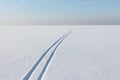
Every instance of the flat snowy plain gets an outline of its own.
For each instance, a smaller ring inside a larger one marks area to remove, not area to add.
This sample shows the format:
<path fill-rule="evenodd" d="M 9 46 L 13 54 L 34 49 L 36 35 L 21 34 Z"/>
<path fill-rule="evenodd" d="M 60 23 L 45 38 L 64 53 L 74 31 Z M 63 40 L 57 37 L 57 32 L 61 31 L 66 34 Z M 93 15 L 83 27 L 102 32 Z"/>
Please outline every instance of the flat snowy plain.
<path fill-rule="evenodd" d="M 120 80 L 120 26 L 113 26 L 115 25 L 109 26 L 110 25 L 104 26 L 106 25 L 97 26 L 93 25 L 89 26 L 84 26 L 80 25 L 82 26 L 0 26 L 0 80 L 22 80 L 23 78 L 33 65 L 47 48 L 52 44 L 65 33 L 69 31 L 72 27 L 74 30 L 70 36 L 63 42 L 57 50 L 54 57 L 51 62 L 43 78 L 43 80 Z M 35 80 L 37 76 L 36 74 L 38 74 L 41 72 L 34 72 L 34 78 L 29 79 L 31 80 Z"/>

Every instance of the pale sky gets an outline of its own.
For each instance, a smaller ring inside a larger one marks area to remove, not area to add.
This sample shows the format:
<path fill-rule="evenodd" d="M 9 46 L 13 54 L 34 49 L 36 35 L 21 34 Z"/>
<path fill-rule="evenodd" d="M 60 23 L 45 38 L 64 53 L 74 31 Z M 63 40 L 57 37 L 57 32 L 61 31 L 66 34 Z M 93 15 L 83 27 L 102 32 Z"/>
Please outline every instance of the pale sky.
<path fill-rule="evenodd" d="M 31 25 L 35 24 L 38 25 L 45 24 L 43 25 L 56 24 L 60 25 L 69 24 L 77 24 L 75 25 L 84 24 L 120 24 L 120 1 L 118 0 L 0 0 L 0 24 L 12 24 L 25 25 L 23 24 Z"/>

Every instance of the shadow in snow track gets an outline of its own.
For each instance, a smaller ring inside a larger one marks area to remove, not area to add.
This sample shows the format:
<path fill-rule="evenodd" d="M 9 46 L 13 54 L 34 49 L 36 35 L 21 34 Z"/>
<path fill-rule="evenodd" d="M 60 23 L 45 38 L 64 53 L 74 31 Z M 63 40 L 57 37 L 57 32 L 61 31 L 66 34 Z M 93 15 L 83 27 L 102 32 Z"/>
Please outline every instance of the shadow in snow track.
<path fill-rule="evenodd" d="M 25 76 L 23 79 L 24 80 L 28 80 L 38 65 L 48 52 L 52 47 L 56 44 L 67 35 L 71 33 L 71 31 L 69 31 L 69 32 L 65 34 L 54 43 L 43 53 L 45 54 L 42 54 L 42 55 L 33 66 L 30 70 Z"/>
<path fill-rule="evenodd" d="M 55 52 L 58 47 L 69 34 L 67 35 L 57 44 L 55 48 L 52 52 L 50 56 L 46 62 L 46 63 L 41 72 L 40 75 L 39 75 L 37 80 L 42 80 L 42 78 L 50 62 L 55 53 Z"/>

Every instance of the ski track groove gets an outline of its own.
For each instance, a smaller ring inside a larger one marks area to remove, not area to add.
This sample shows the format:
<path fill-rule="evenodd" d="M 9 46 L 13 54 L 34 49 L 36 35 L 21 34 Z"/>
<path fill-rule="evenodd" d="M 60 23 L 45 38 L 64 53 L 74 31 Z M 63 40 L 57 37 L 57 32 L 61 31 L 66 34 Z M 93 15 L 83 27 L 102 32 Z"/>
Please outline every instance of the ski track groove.
<path fill-rule="evenodd" d="M 29 80 L 30 77 L 31 77 L 32 73 L 35 71 L 36 67 L 39 65 L 43 58 L 47 55 L 48 51 L 53 47 L 54 47 L 57 43 L 60 44 L 72 32 L 72 30 L 62 36 L 62 37 L 60 37 L 57 41 L 53 43 L 51 46 L 43 53 L 42 56 L 37 60 L 37 62 L 34 64 L 33 67 L 29 70 L 29 72 L 25 75 L 25 77 L 23 78 L 23 80 Z M 54 51 L 52 52 L 54 54 L 54 52 L 56 51 L 57 48 L 57 46 L 60 46 L 58 45 L 56 46 L 56 48 L 54 49 Z M 60 40 L 61 40 L 61 41 Z M 60 42 L 59 41 L 60 41 Z M 59 42 L 59 43 L 58 42 Z M 52 54 L 51 54 L 52 55 Z M 49 57 L 50 58 L 50 57 Z M 46 64 L 47 64 L 47 63 Z M 48 63 L 49 64 L 49 63 Z M 43 74 L 42 75 L 43 75 Z M 38 79 L 39 79 L 39 78 Z"/>

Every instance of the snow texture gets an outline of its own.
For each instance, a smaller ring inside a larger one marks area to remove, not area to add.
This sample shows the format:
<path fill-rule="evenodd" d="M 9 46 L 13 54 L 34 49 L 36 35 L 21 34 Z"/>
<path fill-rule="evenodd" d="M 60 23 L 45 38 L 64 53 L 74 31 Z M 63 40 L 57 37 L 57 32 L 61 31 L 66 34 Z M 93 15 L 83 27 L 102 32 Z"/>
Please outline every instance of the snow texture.
<path fill-rule="evenodd" d="M 57 50 L 54 57 L 50 63 L 44 76 L 43 80 L 120 80 L 120 26 L 103 26 L 105 25 L 99 26 L 84 26 L 80 25 L 82 26 L 0 26 L 0 80 L 22 80 L 23 78 L 46 49 L 65 33 L 71 29 L 72 28 L 74 29 L 73 33 L 63 42 Z M 36 80 L 40 72 L 37 70 L 34 74 L 32 78 L 29 80 Z M 44 63 L 45 62 L 41 63 L 43 65 Z"/>

